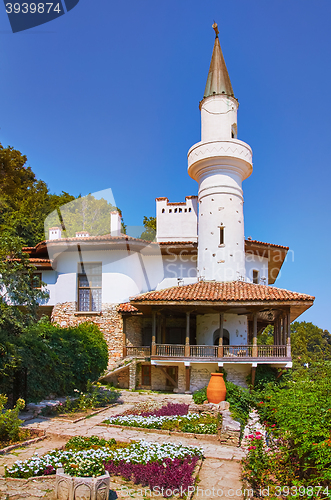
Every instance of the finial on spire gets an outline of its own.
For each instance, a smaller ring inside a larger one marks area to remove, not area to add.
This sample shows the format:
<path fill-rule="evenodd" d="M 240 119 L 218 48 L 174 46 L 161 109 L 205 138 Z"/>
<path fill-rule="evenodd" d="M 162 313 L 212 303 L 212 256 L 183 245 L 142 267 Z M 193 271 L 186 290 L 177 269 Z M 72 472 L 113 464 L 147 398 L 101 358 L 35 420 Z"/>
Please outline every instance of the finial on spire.
<path fill-rule="evenodd" d="M 212 26 L 213 30 L 214 29 L 216 36 L 217 39 L 218 37 L 219 32 L 217 22 L 216 24 L 215 20 Z"/>

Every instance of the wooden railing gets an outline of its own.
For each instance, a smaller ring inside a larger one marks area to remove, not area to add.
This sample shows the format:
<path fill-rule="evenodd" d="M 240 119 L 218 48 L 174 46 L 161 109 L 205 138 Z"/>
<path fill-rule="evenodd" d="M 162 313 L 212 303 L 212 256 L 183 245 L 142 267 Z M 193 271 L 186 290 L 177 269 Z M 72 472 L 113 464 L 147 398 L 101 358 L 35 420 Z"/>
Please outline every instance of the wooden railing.
<path fill-rule="evenodd" d="M 270 345 L 258 345 L 258 356 L 259 358 L 264 357 L 262 358 L 275 357 L 286 357 L 286 346 Z"/>
<path fill-rule="evenodd" d="M 148 346 L 127 346 L 126 349 L 127 354 L 125 354 L 129 357 L 150 357 L 151 353 L 151 348 Z"/>
<path fill-rule="evenodd" d="M 291 357 L 290 348 L 286 346 L 270 345 L 259 345 L 254 347 L 251 345 L 225 345 L 220 348 L 219 346 L 191 345 L 188 346 L 176 344 L 155 344 L 151 347 L 147 346 L 127 346 L 124 356 L 133 357 L 148 357 L 152 356 L 169 357 L 211 358 L 232 360 L 234 361 L 239 358 L 252 358 L 256 356 L 259 358 L 282 358 Z"/>
<path fill-rule="evenodd" d="M 217 346 L 196 345 L 192 346 L 191 344 L 190 349 L 190 356 L 193 357 L 203 357 L 210 358 L 217 357 Z"/>
<path fill-rule="evenodd" d="M 156 344 L 156 355 L 158 356 L 173 357 L 184 357 L 185 353 L 185 346 L 183 345 L 171 344 Z"/>

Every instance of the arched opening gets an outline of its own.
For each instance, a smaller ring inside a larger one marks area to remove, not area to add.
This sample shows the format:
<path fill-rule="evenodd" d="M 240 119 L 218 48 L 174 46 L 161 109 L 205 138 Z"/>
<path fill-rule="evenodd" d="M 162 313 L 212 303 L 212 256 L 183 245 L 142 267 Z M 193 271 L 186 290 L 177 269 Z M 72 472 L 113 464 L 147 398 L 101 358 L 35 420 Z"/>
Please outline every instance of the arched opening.
<path fill-rule="evenodd" d="M 230 345 L 229 342 L 230 335 L 229 334 L 228 330 L 224 329 L 223 330 L 223 345 Z M 219 345 L 220 329 L 216 329 L 213 335 L 213 345 Z"/>

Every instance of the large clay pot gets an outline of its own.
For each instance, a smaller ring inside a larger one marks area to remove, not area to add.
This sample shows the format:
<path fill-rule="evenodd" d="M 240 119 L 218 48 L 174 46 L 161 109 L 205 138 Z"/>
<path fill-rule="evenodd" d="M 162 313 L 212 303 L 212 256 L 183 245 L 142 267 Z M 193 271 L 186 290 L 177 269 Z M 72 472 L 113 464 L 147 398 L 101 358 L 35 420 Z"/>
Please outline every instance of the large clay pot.
<path fill-rule="evenodd" d="M 226 388 L 222 373 L 211 373 L 211 377 L 207 389 L 207 396 L 208 402 L 217 404 L 221 402 L 221 401 L 225 401 L 226 393 Z"/>

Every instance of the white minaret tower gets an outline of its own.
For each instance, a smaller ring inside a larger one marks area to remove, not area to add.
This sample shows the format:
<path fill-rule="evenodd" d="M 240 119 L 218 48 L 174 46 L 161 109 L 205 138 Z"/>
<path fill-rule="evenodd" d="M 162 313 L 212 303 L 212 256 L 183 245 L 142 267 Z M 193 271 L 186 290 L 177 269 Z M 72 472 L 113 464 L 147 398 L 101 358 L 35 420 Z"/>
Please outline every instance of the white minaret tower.
<path fill-rule="evenodd" d="M 210 67 L 203 99 L 200 103 L 201 117 L 201 142 L 192 146 L 188 153 L 188 174 L 199 183 L 198 261 L 198 272 L 200 277 L 207 280 L 230 281 L 240 279 L 245 276 L 245 253 L 242 181 L 250 176 L 252 172 L 252 152 L 250 147 L 245 143 L 237 139 L 237 111 L 239 104 L 234 94 L 219 42 L 217 24 L 213 25 L 216 35 Z"/>

